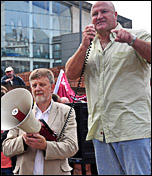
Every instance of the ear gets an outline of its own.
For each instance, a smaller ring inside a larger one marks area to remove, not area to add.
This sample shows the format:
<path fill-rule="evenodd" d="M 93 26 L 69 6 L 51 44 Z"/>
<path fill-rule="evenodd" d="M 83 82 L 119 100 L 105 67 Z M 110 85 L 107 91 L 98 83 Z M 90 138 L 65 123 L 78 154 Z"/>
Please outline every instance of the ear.
<path fill-rule="evenodd" d="M 53 93 L 55 86 L 55 84 L 52 84 L 51 87 L 51 93 Z"/>
<path fill-rule="evenodd" d="M 118 14 L 115 10 L 115 18 L 117 22 L 117 20 Z"/>

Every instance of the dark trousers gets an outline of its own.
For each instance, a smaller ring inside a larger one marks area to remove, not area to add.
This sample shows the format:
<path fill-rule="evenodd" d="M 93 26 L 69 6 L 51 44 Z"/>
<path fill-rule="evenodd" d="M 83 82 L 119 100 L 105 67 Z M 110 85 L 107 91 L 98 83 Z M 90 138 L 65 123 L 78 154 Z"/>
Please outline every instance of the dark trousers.
<path fill-rule="evenodd" d="M 13 175 L 12 168 L 12 167 L 8 168 L 1 168 L 1 175 Z"/>

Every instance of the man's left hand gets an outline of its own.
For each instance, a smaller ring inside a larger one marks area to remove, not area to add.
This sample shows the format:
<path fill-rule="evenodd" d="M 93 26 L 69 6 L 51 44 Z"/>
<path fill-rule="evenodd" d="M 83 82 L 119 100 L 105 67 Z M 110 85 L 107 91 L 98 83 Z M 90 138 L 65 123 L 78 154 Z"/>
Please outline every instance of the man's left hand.
<path fill-rule="evenodd" d="M 129 44 L 133 39 L 133 35 L 127 31 L 123 29 L 114 29 L 110 31 L 113 32 L 116 34 L 115 41 L 117 42 L 124 43 L 128 43 Z"/>

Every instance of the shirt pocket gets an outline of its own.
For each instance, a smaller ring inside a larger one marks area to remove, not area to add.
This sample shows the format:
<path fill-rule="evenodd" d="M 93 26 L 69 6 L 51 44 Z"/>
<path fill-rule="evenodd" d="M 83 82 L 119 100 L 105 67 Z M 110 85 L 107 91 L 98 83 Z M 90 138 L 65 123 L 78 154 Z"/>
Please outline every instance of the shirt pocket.
<path fill-rule="evenodd" d="M 111 58 L 111 70 L 114 72 L 124 72 L 129 70 L 130 66 L 131 65 L 133 60 L 132 59 L 132 55 L 129 51 L 127 52 L 118 52 L 113 54 Z"/>

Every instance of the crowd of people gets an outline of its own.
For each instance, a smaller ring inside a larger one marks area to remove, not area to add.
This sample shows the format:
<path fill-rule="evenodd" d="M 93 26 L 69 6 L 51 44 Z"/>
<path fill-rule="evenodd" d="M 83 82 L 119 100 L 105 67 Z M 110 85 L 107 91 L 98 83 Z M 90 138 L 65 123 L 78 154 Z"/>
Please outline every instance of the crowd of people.
<path fill-rule="evenodd" d="M 89 25 L 84 29 L 82 43 L 73 56 L 69 58 L 65 66 L 65 72 L 69 80 L 75 80 L 80 77 L 87 50 L 92 41 L 90 53 L 84 74 L 87 99 L 88 113 L 88 133 L 85 140 L 92 140 L 94 145 L 97 170 L 99 175 L 151 175 L 151 93 L 150 79 L 151 73 L 151 35 L 144 30 L 125 29 L 117 21 L 118 14 L 112 2 L 108 1 L 97 1 L 91 8 L 92 25 Z M 60 139 L 48 141 L 41 133 L 28 133 L 18 128 L 14 128 L 8 131 L 1 131 L 1 140 L 2 144 L 1 157 L 1 175 L 13 174 L 26 175 L 70 175 L 72 170 L 68 162 L 68 158 L 74 156 L 79 149 L 78 142 L 76 116 L 74 109 L 73 109 L 69 120 Z M 32 71 L 29 77 L 30 88 L 34 101 L 34 105 L 32 110 L 37 120 L 43 119 L 51 129 L 59 136 L 66 120 L 70 107 L 64 103 L 69 103 L 68 97 L 60 97 L 53 93 L 55 85 L 53 73 L 48 69 L 44 68 L 40 68 Z M 12 66 L 5 69 L 5 75 L 1 79 L 1 97 L 8 93 L 5 85 L 26 85 L 21 77 L 15 76 Z M 13 157 L 15 157 L 14 161 L 15 165 L 11 162 Z"/>

